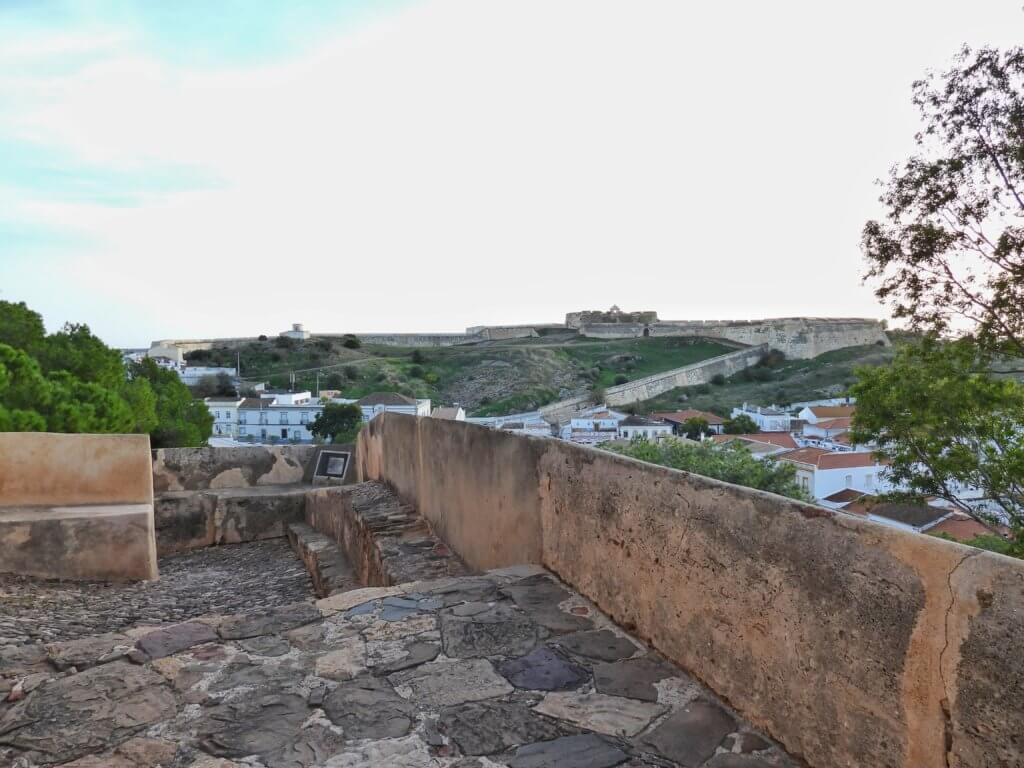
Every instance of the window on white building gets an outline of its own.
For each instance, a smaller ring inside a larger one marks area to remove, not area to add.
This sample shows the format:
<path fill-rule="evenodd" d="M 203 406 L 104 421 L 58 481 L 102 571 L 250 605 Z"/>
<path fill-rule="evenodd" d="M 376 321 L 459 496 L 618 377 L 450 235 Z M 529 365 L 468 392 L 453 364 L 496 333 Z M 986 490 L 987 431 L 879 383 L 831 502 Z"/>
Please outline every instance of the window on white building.
<path fill-rule="evenodd" d="M 280 419 L 279 423 L 282 424 L 289 424 L 288 413 L 283 411 L 280 415 Z"/>
<path fill-rule="evenodd" d="M 853 488 L 853 475 L 845 475 L 845 488 Z"/>
<path fill-rule="evenodd" d="M 867 489 L 871 489 L 873 487 L 874 479 L 874 475 L 870 473 L 865 476 L 865 485 Z"/>

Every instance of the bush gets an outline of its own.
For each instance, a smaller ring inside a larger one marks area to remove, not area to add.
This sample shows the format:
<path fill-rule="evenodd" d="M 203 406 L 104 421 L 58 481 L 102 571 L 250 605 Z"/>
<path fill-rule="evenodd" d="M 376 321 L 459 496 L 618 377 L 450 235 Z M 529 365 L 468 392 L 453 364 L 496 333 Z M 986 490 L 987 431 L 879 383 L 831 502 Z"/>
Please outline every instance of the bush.
<path fill-rule="evenodd" d="M 409 370 L 409 375 L 415 378 L 423 378 L 425 372 L 423 368 L 418 365 L 413 365 Z"/>
<path fill-rule="evenodd" d="M 617 374 L 614 378 L 614 385 L 621 385 L 629 382 L 629 380 L 627 376 L 623 374 Z"/>
<path fill-rule="evenodd" d="M 699 394 L 706 394 L 710 393 L 711 389 L 708 384 L 701 384 L 694 387 L 693 388 L 694 393 Z"/>
<path fill-rule="evenodd" d="M 421 350 L 417 349 L 411 353 L 411 358 L 414 363 L 421 364 L 427 362 L 426 356 Z"/>
<path fill-rule="evenodd" d="M 350 349 L 357 349 L 362 346 L 361 342 L 358 337 L 352 334 L 347 334 L 344 336 L 343 345 L 344 347 Z"/>
<path fill-rule="evenodd" d="M 350 380 L 358 379 L 359 375 L 359 371 L 357 367 L 352 365 L 344 367 L 343 372 L 346 378 Z"/>
<path fill-rule="evenodd" d="M 653 463 L 688 471 L 744 486 L 772 492 L 800 500 L 810 500 L 806 493 L 797 485 L 795 477 L 796 467 L 788 462 L 778 462 L 756 458 L 745 448 L 737 446 L 716 447 L 706 443 L 700 444 L 685 443 L 676 439 L 667 439 L 656 443 L 645 441 L 635 441 L 626 446 L 611 446 L 610 451 Z"/>
<path fill-rule="evenodd" d="M 262 342 L 266 342 L 269 338 L 264 334 L 262 334 L 258 336 L 258 341 Z"/>
<path fill-rule="evenodd" d="M 435 384 L 439 381 L 439 377 L 437 373 L 432 371 L 427 373 L 423 376 L 423 380 L 429 384 Z"/>
<path fill-rule="evenodd" d="M 716 386 L 721 386 L 725 385 L 726 381 L 726 377 L 722 373 L 718 373 L 711 378 L 710 383 Z"/>

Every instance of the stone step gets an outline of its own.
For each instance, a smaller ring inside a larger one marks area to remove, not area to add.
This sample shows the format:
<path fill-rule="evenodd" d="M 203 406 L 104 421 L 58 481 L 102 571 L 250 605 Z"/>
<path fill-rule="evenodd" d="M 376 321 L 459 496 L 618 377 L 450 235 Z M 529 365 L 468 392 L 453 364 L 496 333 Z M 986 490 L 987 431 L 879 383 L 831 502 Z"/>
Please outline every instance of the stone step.
<path fill-rule="evenodd" d="M 313 583 L 316 595 L 321 598 L 360 587 L 361 585 L 348 559 L 336 543 L 327 536 L 316 531 L 305 523 L 297 522 L 289 524 L 287 531 L 289 540 L 293 548 L 305 564 Z"/>
<path fill-rule="evenodd" d="M 391 488 L 376 481 L 317 489 L 309 492 L 306 499 L 306 522 L 314 529 L 342 545 L 363 586 L 387 586 L 415 581 L 465 575 L 470 572 L 462 562 L 433 531 L 428 523 L 415 508 L 401 501 Z"/>

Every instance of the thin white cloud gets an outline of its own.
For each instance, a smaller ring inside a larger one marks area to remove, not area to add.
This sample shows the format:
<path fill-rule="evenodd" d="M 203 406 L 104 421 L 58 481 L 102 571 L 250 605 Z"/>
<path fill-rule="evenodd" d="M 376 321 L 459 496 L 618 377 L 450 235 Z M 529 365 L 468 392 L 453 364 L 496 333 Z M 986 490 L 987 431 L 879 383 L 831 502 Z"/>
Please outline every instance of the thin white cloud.
<path fill-rule="evenodd" d="M 438 0 L 378 19 L 283 61 L 215 70 L 172 64 L 132 45 L 119 45 L 71 72 L 0 81 L 0 92 L 16 92 L 23 106 L 0 127 L 5 135 L 45 143 L 95 167 L 136 170 L 153 166 L 199 168 L 220 182 L 216 188 L 169 192 L 132 208 L 61 202 L 27 195 L 17 201 L 17 215 L 28 223 L 85 234 L 92 245 L 74 254 L 73 271 L 54 275 L 54 289 L 94 292 L 102 306 L 126 308 L 92 323 L 118 343 L 142 343 L 155 336 L 272 333 L 297 320 L 316 330 L 455 330 L 469 324 L 555 320 L 568 310 L 619 304 L 681 318 L 882 314 L 869 290 L 860 286 L 859 228 L 875 208 L 872 181 L 909 150 L 914 123 L 908 84 L 929 65 L 942 66 L 969 30 L 957 25 L 955 4 L 914 4 L 936 26 L 927 42 L 900 38 L 921 19 L 877 3 L 853 13 L 804 4 L 769 9 L 760 4 L 701 7 L 675 2 L 494 2 Z M 993 6 L 975 24 L 992 26 L 1006 14 Z M 878 30 L 884 14 L 893 29 Z"/>

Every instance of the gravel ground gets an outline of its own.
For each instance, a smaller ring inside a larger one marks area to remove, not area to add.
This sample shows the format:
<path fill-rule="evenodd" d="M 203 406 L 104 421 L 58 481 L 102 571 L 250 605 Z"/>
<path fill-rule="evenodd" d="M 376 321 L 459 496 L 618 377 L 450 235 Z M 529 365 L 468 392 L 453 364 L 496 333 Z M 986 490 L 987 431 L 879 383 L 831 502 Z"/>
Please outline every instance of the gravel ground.
<path fill-rule="evenodd" d="M 160 577 L 159 581 L 122 584 L 98 582 L 60 582 L 0 574 L 0 645 L 59 641 L 119 630 L 137 624 L 175 622 L 204 614 L 235 613 L 257 613 L 273 607 L 313 598 L 312 586 L 304 566 L 291 550 L 286 538 L 203 549 L 160 559 Z"/>

